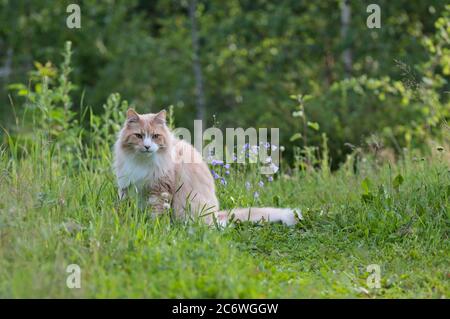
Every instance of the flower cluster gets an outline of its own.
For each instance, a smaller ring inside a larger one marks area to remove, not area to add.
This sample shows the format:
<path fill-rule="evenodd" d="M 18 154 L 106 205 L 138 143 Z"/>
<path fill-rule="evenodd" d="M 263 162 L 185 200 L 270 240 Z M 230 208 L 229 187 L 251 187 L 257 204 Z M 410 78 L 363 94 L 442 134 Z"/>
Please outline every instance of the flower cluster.
<path fill-rule="evenodd" d="M 230 164 L 225 164 L 223 161 L 214 159 L 211 161 L 211 165 L 214 167 L 221 168 L 225 175 L 229 175 L 230 173 Z M 213 169 L 211 169 L 211 173 L 212 173 L 214 179 L 219 180 L 220 180 L 220 183 L 225 186 L 227 185 L 227 183 L 226 179 L 222 176 L 221 176 Z"/>
<path fill-rule="evenodd" d="M 255 185 L 255 189 L 257 186 L 259 189 L 263 189 L 265 185 L 264 179 L 263 181 L 262 179 L 258 181 L 259 182 Z M 251 191 L 253 187 L 252 188 L 252 183 L 248 181 L 245 182 L 245 187 L 247 191 Z M 256 189 L 253 193 L 253 197 L 254 199 L 258 199 L 260 195 L 259 191 L 257 190 Z M 273 182 L 273 177 L 274 176 L 270 175 L 268 176 L 267 177 L 267 181 L 268 183 Z"/>
<path fill-rule="evenodd" d="M 224 161 L 212 158 L 211 154 L 209 158 L 211 166 L 211 172 L 215 180 L 219 180 L 222 185 L 227 185 L 227 181 L 225 177 L 230 175 L 230 164 L 224 162 Z M 250 145 L 249 143 L 245 143 L 242 148 L 239 154 L 245 154 L 245 158 L 256 159 L 260 149 L 263 148 L 267 151 L 273 151 L 277 150 L 277 146 L 269 143 L 270 142 L 261 142 L 260 145 Z M 279 167 L 274 163 L 272 157 L 269 156 L 259 163 L 264 167 L 266 176 L 269 183 L 273 181 L 273 175 L 279 171 Z M 264 181 L 260 180 L 257 185 L 260 189 L 264 187 Z M 248 191 L 253 187 L 247 180 L 245 186 Z M 232 156 L 232 161 L 235 162 L 239 159 L 234 153 Z M 256 190 L 253 195 L 255 199 L 259 197 L 259 194 Z"/>

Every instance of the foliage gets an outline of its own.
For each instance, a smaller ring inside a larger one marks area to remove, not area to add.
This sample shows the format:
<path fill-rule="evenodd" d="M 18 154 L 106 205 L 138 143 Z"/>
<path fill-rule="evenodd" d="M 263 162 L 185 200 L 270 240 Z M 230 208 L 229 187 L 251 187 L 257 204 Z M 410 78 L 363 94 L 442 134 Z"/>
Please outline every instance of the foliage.
<path fill-rule="evenodd" d="M 335 169 L 351 150 L 343 145 L 349 143 L 359 147 L 374 133 L 388 147 L 393 147 L 397 153 L 404 147 L 424 145 L 423 141 L 430 138 L 442 138 L 437 126 L 448 120 L 449 61 L 448 46 L 448 11 L 445 0 L 396 1 L 378 0 L 382 13 L 382 28 L 369 30 L 366 25 L 368 0 L 351 2 L 351 23 L 347 36 L 341 35 L 341 0 L 319 2 L 286 0 L 280 1 L 251 0 L 211 1 L 199 0 L 196 12 L 200 39 L 200 60 L 205 80 L 205 93 L 208 121 L 212 123 L 214 114 L 220 127 L 281 127 L 282 143 L 286 148 L 285 158 L 294 163 L 294 146 L 321 148 L 323 132 L 327 134 L 332 164 Z M 72 80 L 80 90 L 69 90 L 73 102 L 70 111 L 82 115 L 86 109 L 82 102 L 90 106 L 89 114 L 101 117 L 103 103 L 111 92 L 120 92 L 121 96 L 142 111 L 155 111 L 172 104 L 175 108 L 175 125 L 191 128 L 195 113 L 195 89 L 188 9 L 189 1 L 81 1 L 82 29 L 69 29 L 65 27 L 67 1 L 20 1 L 2 0 L 0 4 L 0 68 L 7 64 L 8 52 L 12 52 L 11 71 L 8 76 L 0 77 L 0 85 L 6 87 L 12 83 L 27 83 L 27 74 L 35 64 L 41 77 L 46 74 L 50 86 L 57 81 L 53 65 L 46 61 L 60 61 L 59 49 L 68 39 L 74 46 Z M 308 128 L 309 141 L 289 139 L 299 130 L 301 118 L 292 117 L 298 105 L 288 97 L 306 92 L 314 98 L 306 103 L 306 111 L 313 126 Z M 14 114 L 10 110 L 9 90 L 0 91 L 1 126 L 9 127 Z M 341 61 L 342 51 L 351 49 L 353 60 L 351 74 L 347 74 Z M 92 116 L 75 116 L 86 126 Z M 26 95 L 29 87 L 15 86 L 19 94 Z M 21 104 L 11 95 L 12 103 Z"/>
<path fill-rule="evenodd" d="M 447 163 L 438 157 L 417 161 L 410 157 L 394 166 L 377 166 L 370 160 L 358 162 L 356 175 L 351 164 L 330 175 L 319 170 L 301 171 L 291 176 L 284 175 L 270 182 L 265 180 L 262 185 L 256 171 L 247 171 L 246 175 L 232 169 L 225 185 L 218 182 L 217 190 L 223 208 L 251 205 L 264 205 L 301 208 L 305 219 L 293 228 L 275 224 L 236 224 L 221 230 L 204 226 L 195 221 L 189 223 L 173 222 L 166 216 L 156 219 L 150 218 L 148 210 L 140 210 L 133 199 L 119 203 L 108 156 L 83 158 L 80 166 L 66 165 L 65 154 L 53 153 L 45 146 L 46 136 L 37 136 L 33 147 L 27 156 L 18 156 L 19 149 L 12 141 L 0 153 L 0 297 L 99 297 L 248 298 L 347 297 L 374 298 L 397 297 L 444 298 L 449 296 L 448 273 L 450 190 Z M 68 289 L 66 266 L 77 263 L 81 268 L 81 289 Z M 371 289 L 366 285 L 369 264 L 379 264 L 381 268 L 381 289 Z M 105 143 L 91 146 L 88 154 L 110 154 L 110 147 Z M 255 199 L 254 190 L 260 194 Z"/>
<path fill-rule="evenodd" d="M 237 223 L 218 229 L 200 224 L 198 220 L 187 222 L 173 221 L 167 216 L 152 218 L 150 209 L 139 208 L 135 199 L 119 202 L 111 169 L 111 145 L 122 122 L 128 103 L 115 94 L 110 95 L 100 115 L 94 114 L 91 108 L 84 108 L 82 114 L 90 114 L 83 127 L 70 110 L 72 103 L 66 96 L 72 87 L 68 78 L 70 46 L 65 51 L 66 62 L 58 69 L 49 64 L 37 66 L 38 70 L 31 74 L 33 85 L 17 89 L 28 91 L 21 107 L 28 111 L 24 113 L 37 120 L 31 126 L 32 134 L 26 135 L 23 129 L 30 129 L 30 121 L 19 122 L 16 130 L 21 134 L 9 133 L 0 150 L 0 297 L 107 297 L 238 298 L 357 297 L 368 298 L 403 297 L 444 298 L 449 297 L 448 268 L 450 209 L 449 158 L 447 146 L 438 148 L 433 156 L 416 159 L 412 151 L 395 164 L 378 165 L 369 155 L 354 153 L 349 155 L 340 169 L 331 174 L 326 151 L 320 159 L 308 145 L 302 149 L 308 151 L 308 170 L 295 170 L 290 175 L 278 172 L 275 179 L 261 176 L 257 166 L 228 166 L 224 163 L 215 163 L 213 168 L 227 180 L 217 179 L 217 192 L 223 209 L 251 205 L 301 208 L 304 219 L 294 227 L 264 223 L 255 224 Z M 81 268 L 81 289 L 68 289 L 66 266 L 77 263 Z M 379 264 L 381 268 L 381 289 L 372 289 L 367 286 L 369 264 Z M 314 131 L 305 115 L 305 128 Z M 322 149 L 328 144 L 326 136 L 322 135 Z M 65 127 L 59 127 L 61 116 L 65 119 Z M 389 81 L 375 84 L 384 89 Z M 375 85 L 367 79 L 365 86 Z M 307 105 L 297 111 L 309 109 Z"/>

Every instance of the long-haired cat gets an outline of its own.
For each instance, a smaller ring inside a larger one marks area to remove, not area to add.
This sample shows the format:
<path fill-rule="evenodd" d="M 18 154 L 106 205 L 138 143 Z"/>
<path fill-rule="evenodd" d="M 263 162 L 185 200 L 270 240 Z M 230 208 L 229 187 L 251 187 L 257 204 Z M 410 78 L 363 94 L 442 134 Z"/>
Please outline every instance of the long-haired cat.
<path fill-rule="evenodd" d="M 114 165 L 119 191 L 119 198 L 124 198 L 130 186 L 136 189 L 147 204 L 151 205 L 153 213 L 158 214 L 164 213 L 171 207 L 176 217 L 185 219 L 190 216 L 197 216 L 201 218 L 208 224 L 213 224 L 215 219 L 219 224 L 224 225 L 232 218 L 242 221 L 280 221 L 288 225 L 294 225 L 301 216 L 298 210 L 274 208 L 238 208 L 227 211 L 220 211 L 218 201 L 215 192 L 215 185 L 213 177 L 201 155 L 192 145 L 175 137 L 166 124 L 166 114 L 164 110 L 154 114 L 139 114 L 130 108 L 127 112 L 127 117 L 114 148 Z"/>

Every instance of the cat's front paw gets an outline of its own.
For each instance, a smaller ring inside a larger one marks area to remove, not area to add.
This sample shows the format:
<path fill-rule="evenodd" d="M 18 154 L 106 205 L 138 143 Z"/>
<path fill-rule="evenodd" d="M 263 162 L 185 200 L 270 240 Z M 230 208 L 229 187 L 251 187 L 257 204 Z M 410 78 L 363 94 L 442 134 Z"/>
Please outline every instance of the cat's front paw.
<path fill-rule="evenodd" d="M 171 199 L 170 194 L 166 192 L 162 192 L 161 195 L 161 197 L 164 202 L 163 206 L 166 208 L 170 208 L 170 203 Z"/>
<path fill-rule="evenodd" d="M 148 203 L 153 209 L 154 213 L 159 214 L 160 214 L 167 210 L 171 208 L 170 202 L 171 198 L 170 194 L 166 192 L 162 192 L 162 193 L 150 195 L 148 199 Z"/>

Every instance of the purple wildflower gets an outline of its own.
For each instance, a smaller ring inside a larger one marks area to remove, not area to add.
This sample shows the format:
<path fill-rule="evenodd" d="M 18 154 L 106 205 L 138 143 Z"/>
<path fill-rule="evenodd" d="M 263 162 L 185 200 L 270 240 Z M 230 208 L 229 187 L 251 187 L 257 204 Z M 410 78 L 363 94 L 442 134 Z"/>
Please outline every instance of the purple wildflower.
<path fill-rule="evenodd" d="M 259 198 L 259 194 L 256 190 L 253 195 L 253 196 L 255 199 Z"/>
<path fill-rule="evenodd" d="M 220 181 L 222 185 L 227 185 L 227 181 L 223 178 L 222 177 Z"/>
<path fill-rule="evenodd" d="M 214 159 L 211 161 L 211 163 L 213 166 L 217 166 L 217 165 L 221 166 L 223 165 L 223 161 Z"/>
<path fill-rule="evenodd" d="M 221 177 L 213 170 L 211 170 L 212 176 L 213 174 L 214 179 L 217 179 Z"/>
<path fill-rule="evenodd" d="M 250 190 L 251 186 L 250 182 L 247 181 L 245 184 L 246 189 L 249 190 Z"/>
<path fill-rule="evenodd" d="M 256 145 L 252 145 L 251 150 L 251 151 L 253 154 L 257 154 L 258 152 L 259 147 Z"/>
<path fill-rule="evenodd" d="M 225 164 L 223 167 L 228 170 L 230 168 L 230 164 Z"/>
<path fill-rule="evenodd" d="M 268 176 L 267 180 L 269 181 L 267 182 L 272 182 L 273 181 L 273 177 L 272 176 Z"/>
<path fill-rule="evenodd" d="M 279 168 L 278 166 L 273 163 L 270 165 L 272 171 L 274 174 L 278 172 Z"/>
<path fill-rule="evenodd" d="M 227 169 L 225 172 L 226 175 L 229 175 L 230 173 L 229 169 L 228 171 Z"/>
<path fill-rule="evenodd" d="M 264 183 L 261 179 L 261 182 L 260 180 L 258 184 L 260 187 L 264 187 Z"/>

